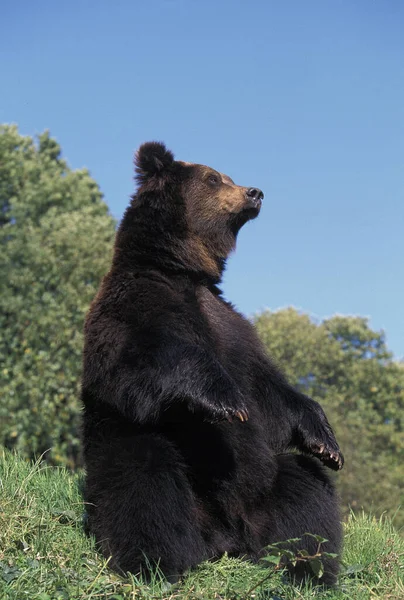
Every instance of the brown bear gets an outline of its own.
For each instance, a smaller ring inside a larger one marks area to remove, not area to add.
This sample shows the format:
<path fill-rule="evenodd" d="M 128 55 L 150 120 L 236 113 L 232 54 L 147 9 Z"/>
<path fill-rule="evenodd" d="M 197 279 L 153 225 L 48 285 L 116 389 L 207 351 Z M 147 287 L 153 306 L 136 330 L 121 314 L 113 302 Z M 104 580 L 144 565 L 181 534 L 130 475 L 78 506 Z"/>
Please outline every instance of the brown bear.
<path fill-rule="evenodd" d="M 90 528 L 106 557 L 112 556 L 110 564 L 121 572 L 142 573 L 145 577 L 157 564 L 171 582 L 202 561 L 226 553 L 258 559 L 266 544 L 300 537 L 299 547 L 313 552 L 317 543 L 305 533 L 318 534 L 328 540 L 323 549 L 334 554 L 340 552 L 341 532 L 337 497 L 333 485 L 321 463 L 336 470 L 342 467 L 343 457 L 321 406 L 292 387 L 270 361 L 251 323 L 224 299 L 218 286 L 229 253 L 234 249 L 239 228 L 259 214 L 264 194 L 257 188 L 242 187 L 211 167 L 177 161 L 161 142 L 143 144 L 136 155 L 138 189 L 124 215 L 116 236 L 113 263 L 86 318 L 82 398 L 84 406 L 83 444 L 86 467 L 86 498 Z M 327 557 L 322 583 L 334 582 L 338 567 L 337 560 Z M 298 577 L 304 576 L 303 566 L 291 571 Z"/>

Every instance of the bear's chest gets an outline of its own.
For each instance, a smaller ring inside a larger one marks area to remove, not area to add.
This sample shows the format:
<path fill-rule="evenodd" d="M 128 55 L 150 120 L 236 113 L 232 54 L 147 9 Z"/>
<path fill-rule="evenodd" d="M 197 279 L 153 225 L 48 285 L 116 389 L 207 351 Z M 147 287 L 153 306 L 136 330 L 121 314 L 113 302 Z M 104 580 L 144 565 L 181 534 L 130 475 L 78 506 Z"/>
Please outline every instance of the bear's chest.
<path fill-rule="evenodd" d="M 199 308 L 208 327 L 210 336 L 213 338 L 216 351 L 222 363 L 226 364 L 228 368 L 240 368 L 240 360 L 245 367 L 249 355 L 254 351 L 255 344 L 254 339 L 254 333 L 250 323 L 229 304 L 205 288 L 201 288 L 197 293 Z"/>
<path fill-rule="evenodd" d="M 237 330 L 244 327 L 243 318 L 233 308 L 233 307 L 211 292 L 208 288 L 202 287 L 197 290 L 197 297 L 200 311 L 208 325 L 211 332 L 216 332 L 217 338 L 235 341 Z"/>

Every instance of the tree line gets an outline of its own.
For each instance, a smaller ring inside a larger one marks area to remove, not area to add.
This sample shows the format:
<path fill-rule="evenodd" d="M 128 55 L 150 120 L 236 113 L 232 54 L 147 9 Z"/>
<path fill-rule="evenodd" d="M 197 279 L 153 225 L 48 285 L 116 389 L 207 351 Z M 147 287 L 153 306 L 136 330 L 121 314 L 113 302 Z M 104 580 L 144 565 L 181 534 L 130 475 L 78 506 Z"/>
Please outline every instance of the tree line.
<path fill-rule="evenodd" d="M 80 429 L 80 375 L 84 317 L 102 279 L 109 267 L 116 222 L 109 213 L 99 188 L 86 169 L 72 170 L 62 157 L 60 145 L 45 132 L 36 139 L 20 135 L 16 126 L 0 126 L 0 363 L 0 444 L 30 458 L 43 454 L 48 463 L 76 469 L 81 466 L 79 433 Z M 404 514 L 397 511 L 404 498 L 404 438 L 403 434 L 404 396 L 404 364 L 394 360 L 387 347 L 383 333 L 372 331 L 366 318 L 337 316 L 316 323 L 307 315 L 290 308 L 274 312 L 266 311 L 253 317 L 258 332 L 270 355 L 295 386 L 322 403 L 346 458 L 345 468 L 338 475 L 338 483 L 344 510 L 366 510 L 394 515 L 396 525 L 404 525 Z"/>

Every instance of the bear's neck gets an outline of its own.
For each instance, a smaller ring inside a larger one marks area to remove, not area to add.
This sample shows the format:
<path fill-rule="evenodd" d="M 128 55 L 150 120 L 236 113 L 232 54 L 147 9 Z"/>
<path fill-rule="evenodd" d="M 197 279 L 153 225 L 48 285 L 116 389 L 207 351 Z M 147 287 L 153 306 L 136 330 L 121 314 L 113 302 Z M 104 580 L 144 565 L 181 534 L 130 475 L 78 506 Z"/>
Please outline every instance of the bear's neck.
<path fill-rule="evenodd" d="M 214 285 L 220 282 L 225 268 L 227 255 L 224 248 L 217 249 L 214 244 L 207 244 L 200 237 L 173 230 L 169 227 L 164 227 L 164 223 L 137 218 L 136 212 L 129 209 L 125 214 L 116 235 L 113 265 L 129 272 L 136 270 L 149 270 L 160 271 L 166 274 L 185 275 L 197 282 Z"/>

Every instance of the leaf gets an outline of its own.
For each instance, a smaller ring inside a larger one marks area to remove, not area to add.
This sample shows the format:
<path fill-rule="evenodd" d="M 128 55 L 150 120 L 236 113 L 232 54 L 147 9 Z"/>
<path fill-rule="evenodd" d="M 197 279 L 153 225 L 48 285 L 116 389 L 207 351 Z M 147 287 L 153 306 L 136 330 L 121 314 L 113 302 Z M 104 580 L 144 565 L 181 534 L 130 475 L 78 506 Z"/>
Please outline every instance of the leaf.
<path fill-rule="evenodd" d="M 324 543 L 328 541 L 328 539 L 316 534 L 309 533 L 305 533 L 305 536 L 308 536 L 313 538 L 319 543 Z"/>
<path fill-rule="evenodd" d="M 282 549 L 282 556 L 283 556 L 289 560 L 294 559 L 296 555 L 294 551 L 284 549 L 283 551 Z"/>
<path fill-rule="evenodd" d="M 280 548 L 273 546 L 268 546 L 266 549 L 268 554 L 271 555 L 277 556 L 282 554 L 283 550 Z"/>
<path fill-rule="evenodd" d="M 6 583 L 9 583 L 14 580 L 18 578 L 21 574 L 21 570 L 13 566 L 11 567 L 4 565 L 0 567 L 0 572 L 1 576 Z"/>
<path fill-rule="evenodd" d="M 354 565 L 349 565 L 346 567 L 342 569 L 342 574 L 345 575 L 353 575 L 360 572 L 364 570 L 364 565 L 358 564 L 352 564 Z"/>
<path fill-rule="evenodd" d="M 55 509 L 50 512 L 55 516 L 58 517 L 59 522 L 63 524 L 70 524 L 75 523 L 79 521 L 79 519 L 75 513 L 71 510 L 61 510 Z"/>
<path fill-rule="evenodd" d="M 324 571 L 323 565 L 321 560 L 319 558 L 316 558 L 309 560 L 309 564 L 314 574 L 319 578 L 323 575 Z"/>
<path fill-rule="evenodd" d="M 282 556 L 278 556 L 268 555 L 269 556 L 262 557 L 262 559 L 260 560 L 271 563 L 275 565 L 279 565 L 280 561 L 282 560 Z"/>
<path fill-rule="evenodd" d="M 336 558 L 340 555 L 336 553 L 325 552 L 321 552 L 321 556 L 324 558 Z"/>
<path fill-rule="evenodd" d="M 27 563 L 28 567 L 34 569 L 38 568 L 40 564 L 38 560 L 37 559 L 33 559 L 27 558 Z"/>

